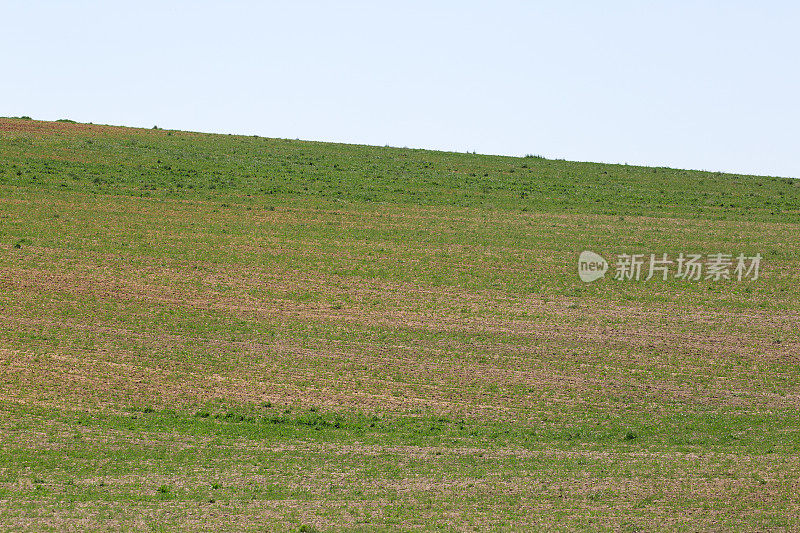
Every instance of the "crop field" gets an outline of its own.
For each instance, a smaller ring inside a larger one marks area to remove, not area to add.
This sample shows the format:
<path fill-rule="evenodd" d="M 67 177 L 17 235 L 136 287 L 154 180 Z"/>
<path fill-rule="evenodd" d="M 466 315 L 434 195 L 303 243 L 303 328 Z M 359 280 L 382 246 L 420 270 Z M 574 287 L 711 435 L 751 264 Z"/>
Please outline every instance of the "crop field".
<path fill-rule="evenodd" d="M 533 155 L 521 158 L 0 118 L 0 528 L 4 530 L 182 530 L 259 531 L 797 530 L 800 524 L 800 180 L 550 160 Z M 611 262 L 620 253 L 762 255 L 759 279 L 611 279 L 583 283 L 578 276 L 578 255 L 592 249 Z"/>

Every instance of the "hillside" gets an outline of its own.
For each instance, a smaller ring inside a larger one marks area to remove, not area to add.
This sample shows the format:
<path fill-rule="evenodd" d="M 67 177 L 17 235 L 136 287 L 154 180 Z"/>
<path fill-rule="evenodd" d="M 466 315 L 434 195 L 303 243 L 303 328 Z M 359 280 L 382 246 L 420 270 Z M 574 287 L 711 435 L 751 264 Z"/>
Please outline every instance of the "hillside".
<path fill-rule="evenodd" d="M 281 531 L 306 525 L 320 530 L 449 529 L 767 529 L 800 527 L 800 400 L 797 363 L 800 350 L 800 181 L 782 178 L 378 147 L 0 118 L 0 523 L 7 529 L 99 529 L 160 528 Z M 763 256 L 758 279 L 611 279 L 585 284 L 577 277 L 578 254 L 592 249 L 611 262 L 620 254 Z"/>

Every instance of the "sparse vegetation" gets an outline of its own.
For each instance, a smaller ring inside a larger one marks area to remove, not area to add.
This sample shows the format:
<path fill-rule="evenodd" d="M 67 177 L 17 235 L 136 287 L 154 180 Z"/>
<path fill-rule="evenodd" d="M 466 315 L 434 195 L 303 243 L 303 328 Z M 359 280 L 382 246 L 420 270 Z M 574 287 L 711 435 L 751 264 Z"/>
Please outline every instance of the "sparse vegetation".
<path fill-rule="evenodd" d="M 0 524 L 11 530 L 66 529 L 80 517 L 81 528 L 263 530 L 602 529 L 771 530 L 800 528 L 796 480 L 800 472 L 800 419 L 797 393 L 800 302 L 800 190 L 792 180 L 713 173 L 306 142 L 289 140 L 4 119 L 0 121 L 0 439 Z M 586 248 L 602 253 L 761 252 L 765 257 L 763 276 L 752 283 L 659 281 L 581 283 L 576 276 L 576 255 Z"/>

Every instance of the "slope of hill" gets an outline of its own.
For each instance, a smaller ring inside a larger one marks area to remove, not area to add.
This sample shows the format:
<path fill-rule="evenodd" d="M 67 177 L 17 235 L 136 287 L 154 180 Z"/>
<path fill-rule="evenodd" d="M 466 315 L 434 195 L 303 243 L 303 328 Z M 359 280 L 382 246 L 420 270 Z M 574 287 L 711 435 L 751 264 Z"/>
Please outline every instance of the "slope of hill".
<path fill-rule="evenodd" d="M 800 182 L 782 178 L 400 149 L 0 118 L 0 439 L 0 523 L 14 529 L 115 528 L 255 530 L 318 529 L 580 529 L 729 528 L 756 530 L 799 527 L 800 421 L 798 414 Z M 728 279 L 655 277 L 645 281 L 650 257 L 698 254 L 706 260 L 718 253 L 732 255 Z M 578 253 L 588 248 L 610 260 L 612 272 L 588 285 L 577 276 Z M 642 279 L 612 279 L 619 254 L 643 254 Z M 759 275 L 736 277 L 737 255 L 761 258 Z"/>

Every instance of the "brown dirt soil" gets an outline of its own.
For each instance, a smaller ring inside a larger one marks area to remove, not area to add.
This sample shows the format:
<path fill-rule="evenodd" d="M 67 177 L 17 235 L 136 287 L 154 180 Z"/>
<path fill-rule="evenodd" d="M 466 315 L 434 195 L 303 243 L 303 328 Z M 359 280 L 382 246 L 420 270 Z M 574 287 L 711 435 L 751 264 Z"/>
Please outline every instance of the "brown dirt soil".
<path fill-rule="evenodd" d="M 134 128 L 118 126 L 63 122 L 20 119 L 0 118 L 0 133 L 7 133 L 11 134 L 22 133 L 28 136 L 40 136 L 53 134 L 80 135 L 116 135 L 140 133 L 162 134 L 168 130 L 154 130 L 143 128 Z"/>
<path fill-rule="evenodd" d="M 32 354 L 7 349 L 1 357 L 7 379 L 23 380 L 31 394 L 18 396 L 49 404 L 72 397 L 108 407 L 119 401 L 151 398 L 156 404 L 189 403 L 212 397 L 336 407 L 360 407 L 366 410 L 422 408 L 441 412 L 492 413 L 500 417 L 510 410 L 533 409 L 542 401 L 578 404 L 591 399 L 595 405 L 604 404 L 603 396 L 611 394 L 638 402 L 665 401 L 772 409 L 800 408 L 800 394 L 751 388 L 749 371 L 753 364 L 788 364 L 797 360 L 797 340 L 773 343 L 776 333 L 792 338 L 797 317 L 754 310 L 732 314 L 728 310 L 696 309 L 687 314 L 669 306 L 631 306 L 584 300 L 579 308 L 570 308 L 568 298 L 513 297 L 494 291 L 466 291 L 451 287 L 437 288 L 359 278 L 277 272 L 204 263 L 187 264 L 160 260 L 133 266 L 106 258 L 27 246 L 28 268 L 0 268 L 0 290 L 20 297 L 20 308 L 0 310 L 4 327 L 26 332 L 63 331 L 63 348 L 46 348 L 47 364 L 32 364 Z M 57 316 L 57 302 L 67 295 L 80 301 L 117 302 L 137 309 L 180 308 L 212 313 L 256 323 L 301 323 L 329 328 L 380 328 L 451 335 L 446 342 L 421 340 L 407 345 L 312 338 L 304 341 L 204 338 L 178 332 L 134 328 L 107 317 L 88 321 Z M 279 294 L 299 290 L 317 291 L 331 298 L 349 296 L 355 302 L 337 310 L 324 302 L 298 302 Z M 198 358 L 189 366 L 155 355 L 183 350 Z M 683 375 L 704 376 L 705 384 L 681 380 L 669 358 L 681 354 Z M 44 298 L 35 316 L 25 316 L 23 298 Z M 66 339 L 78 335 L 92 338 L 91 348 L 74 350 Z M 491 309 L 485 316 L 461 316 L 458 311 L 466 306 Z M 386 304 L 377 308 L 361 304 L 358 298 L 380 297 Z M 267 287 L 278 294 L 265 299 L 253 296 L 250 290 Z M 222 369 L 202 360 L 239 361 L 235 368 Z M 490 342 L 468 341 L 463 335 L 498 335 Z M 734 367 L 718 372 L 715 364 L 739 361 Z M 595 358 L 596 349 L 607 354 L 601 362 Z M 42 389 L 60 392 L 42 396 Z M 155 354 L 142 359 L 140 352 Z"/>

